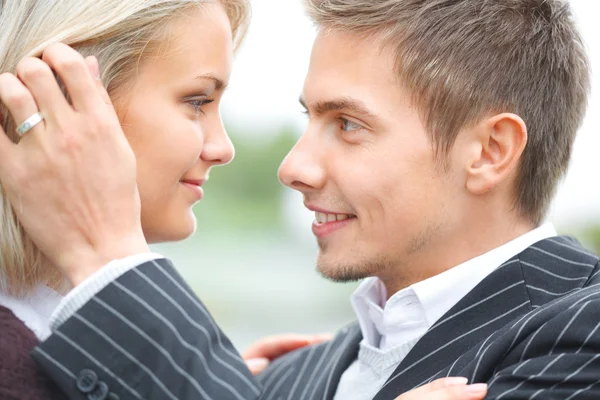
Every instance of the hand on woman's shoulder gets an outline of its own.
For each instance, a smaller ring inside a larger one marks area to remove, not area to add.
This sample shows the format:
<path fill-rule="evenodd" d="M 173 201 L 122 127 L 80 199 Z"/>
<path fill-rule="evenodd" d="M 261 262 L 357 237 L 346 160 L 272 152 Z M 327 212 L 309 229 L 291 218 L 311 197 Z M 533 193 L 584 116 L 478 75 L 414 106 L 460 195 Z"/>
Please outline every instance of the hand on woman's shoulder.
<path fill-rule="evenodd" d="M 39 342 L 33 332 L 7 308 L 0 306 L 0 399 L 7 400 L 50 400 L 64 398 L 59 389 L 38 370 L 37 366 L 29 354 Z"/>

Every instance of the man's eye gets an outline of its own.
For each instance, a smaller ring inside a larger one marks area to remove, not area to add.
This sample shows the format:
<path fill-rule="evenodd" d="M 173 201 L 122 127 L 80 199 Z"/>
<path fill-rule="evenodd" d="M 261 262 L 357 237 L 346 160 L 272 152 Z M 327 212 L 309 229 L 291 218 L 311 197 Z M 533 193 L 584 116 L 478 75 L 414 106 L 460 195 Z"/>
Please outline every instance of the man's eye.
<path fill-rule="evenodd" d="M 350 132 L 362 129 L 364 128 L 360 125 L 344 118 L 340 118 L 341 125 L 341 129 L 346 132 Z"/>

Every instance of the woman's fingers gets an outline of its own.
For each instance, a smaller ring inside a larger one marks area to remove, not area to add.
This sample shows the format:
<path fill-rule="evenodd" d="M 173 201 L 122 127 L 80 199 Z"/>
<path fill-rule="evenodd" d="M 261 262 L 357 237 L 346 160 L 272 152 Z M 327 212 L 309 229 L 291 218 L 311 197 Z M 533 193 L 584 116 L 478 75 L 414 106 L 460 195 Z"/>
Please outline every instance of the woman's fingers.
<path fill-rule="evenodd" d="M 27 88 L 37 103 L 35 111 L 40 111 L 52 121 L 57 116 L 63 115 L 70 110 L 70 106 L 60 88 L 52 71 L 48 65 L 39 59 L 30 57 L 22 60 L 17 66 L 16 71 L 18 77 Z"/>
<path fill-rule="evenodd" d="M 267 337 L 260 340 L 251 345 L 243 354 L 243 358 L 247 360 L 257 358 L 272 360 L 297 349 L 331 339 L 331 335 L 310 335 L 288 334 L 280 335 Z"/>
<path fill-rule="evenodd" d="M 487 393 L 487 384 L 474 384 L 472 385 L 459 385 L 437 390 L 428 395 L 419 398 L 414 400 L 480 400 L 484 399 Z"/>
<path fill-rule="evenodd" d="M 21 124 L 31 116 L 39 111 L 38 106 L 34 98 L 31 93 L 16 76 L 9 73 L 0 75 L 0 101 L 5 104 L 13 118 L 17 126 Z M 31 129 L 27 134 L 31 134 L 38 130 L 41 130 L 44 125 L 44 120 Z"/>
<path fill-rule="evenodd" d="M 401 395 L 395 400 L 479 400 L 483 399 L 487 393 L 487 384 L 481 384 L 467 385 L 468 381 L 467 378 L 454 377 L 439 379 L 428 384 L 415 389 Z"/>
<path fill-rule="evenodd" d="M 424 395 L 429 394 L 436 391 L 454 386 L 464 386 L 468 383 L 468 379 L 463 377 L 450 377 L 448 378 L 444 378 L 438 379 L 428 384 L 421 386 L 406 393 L 400 396 L 397 400 L 409 400 L 416 399 L 420 396 Z"/>
<path fill-rule="evenodd" d="M 258 375 L 262 371 L 267 368 L 270 363 L 270 360 L 265 358 L 253 358 L 251 359 L 246 359 L 245 362 L 248 368 L 254 376 Z"/>
<path fill-rule="evenodd" d="M 324 341 L 331 340 L 332 334 L 311 335 L 289 334 L 285 334 L 266 337 L 254 343 L 243 353 L 243 357 L 252 374 L 256 375 L 264 370 L 268 366 L 271 361 L 290 352 L 309 345 L 317 344 Z"/>
<path fill-rule="evenodd" d="M 56 43 L 48 47 L 43 53 L 42 60 L 59 75 L 71 99 L 73 107 L 76 111 L 92 111 L 101 104 L 95 81 L 84 58 L 76 51 L 67 45 L 60 43 Z"/>

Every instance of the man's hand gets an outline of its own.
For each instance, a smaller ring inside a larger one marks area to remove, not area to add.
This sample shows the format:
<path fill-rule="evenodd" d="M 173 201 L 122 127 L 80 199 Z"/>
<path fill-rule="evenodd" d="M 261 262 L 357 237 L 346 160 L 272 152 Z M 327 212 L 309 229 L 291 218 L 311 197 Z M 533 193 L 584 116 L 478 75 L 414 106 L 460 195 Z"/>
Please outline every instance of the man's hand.
<path fill-rule="evenodd" d="M 481 384 L 467 385 L 468 381 L 466 378 L 458 377 L 452 377 L 439 379 L 428 384 L 415 389 L 401 395 L 395 400 L 479 400 L 484 399 L 487 393 L 487 384 Z"/>
<path fill-rule="evenodd" d="M 100 81 L 97 62 L 94 58 L 83 59 L 76 51 L 63 44 L 49 46 L 41 59 L 31 58 L 23 60 L 17 67 L 17 76 L 7 73 L 0 75 L 0 101 L 5 104 L 17 126 L 39 110 L 45 119 L 24 135 L 17 145 L 11 141 L 0 126 L 0 181 L 23 227 L 35 243 L 75 286 L 110 260 L 149 251 L 140 225 L 140 202 L 136 181 L 136 159 L 122 131 L 118 118 Z M 67 90 L 71 103 L 63 95 L 52 71 L 59 75 Z"/>
<path fill-rule="evenodd" d="M 306 346 L 320 343 L 324 341 L 331 340 L 332 334 L 312 335 L 285 334 L 287 335 L 277 335 L 264 338 L 251 345 L 243 354 L 243 358 L 253 375 L 257 375 L 261 372 L 275 359 L 290 352 Z"/>

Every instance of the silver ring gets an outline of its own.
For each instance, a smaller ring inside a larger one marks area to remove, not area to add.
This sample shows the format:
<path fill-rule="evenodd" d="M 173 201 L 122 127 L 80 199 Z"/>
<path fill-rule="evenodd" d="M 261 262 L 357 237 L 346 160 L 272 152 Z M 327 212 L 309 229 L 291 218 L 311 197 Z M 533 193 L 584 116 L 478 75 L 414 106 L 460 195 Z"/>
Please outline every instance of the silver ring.
<path fill-rule="evenodd" d="M 37 112 L 28 118 L 21 124 L 16 129 L 19 135 L 22 136 L 28 132 L 32 129 L 38 124 L 44 120 L 44 117 L 41 112 Z"/>

